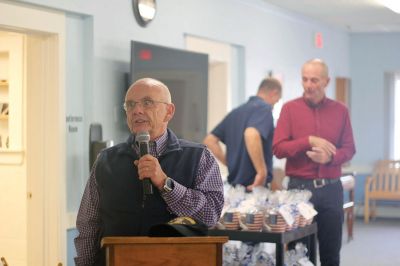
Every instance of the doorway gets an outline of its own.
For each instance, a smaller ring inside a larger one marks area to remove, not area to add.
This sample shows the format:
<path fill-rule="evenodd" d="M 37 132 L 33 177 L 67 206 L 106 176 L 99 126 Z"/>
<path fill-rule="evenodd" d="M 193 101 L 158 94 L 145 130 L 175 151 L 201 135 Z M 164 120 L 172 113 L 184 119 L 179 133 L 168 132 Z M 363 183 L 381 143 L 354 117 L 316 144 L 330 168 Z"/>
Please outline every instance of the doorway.
<path fill-rule="evenodd" d="M 22 41 L 21 56 L 22 60 L 20 72 L 17 77 L 11 77 L 16 73 L 10 70 L 10 83 L 20 83 L 20 95 L 11 99 L 9 104 L 16 110 L 14 114 L 20 113 L 21 124 L 19 129 L 12 129 L 10 124 L 10 134 L 13 130 L 20 140 L 19 145 L 15 144 L 13 150 L 10 141 L 10 150 L 0 150 L 0 186 L 5 185 L 18 193 L 9 193 L 7 197 L 0 197 L 0 205 L 4 214 L 0 232 L 0 244 L 1 256 L 5 258 L 10 265 L 51 265 L 64 264 L 66 255 L 65 208 L 65 134 L 64 69 L 65 17 L 63 13 L 34 8 L 20 4 L 4 3 L 0 2 L 0 31 L 19 37 Z M 25 14 L 18 17 L 14 14 Z"/>
<path fill-rule="evenodd" d="M 208 102 L 207 133 L 209 133 L 225 116 L 230 110 L 245 101 L 244 82 L 244 48 L 239 46 L 188 35 L 185 38 L 187 50 L 191 51 L 204 53 L 209 55 L 208 76 L 209 76 L 208 85 Z M 228 174 L 227 167 L 219 163 L 222 176 L 225 180 Z"/>

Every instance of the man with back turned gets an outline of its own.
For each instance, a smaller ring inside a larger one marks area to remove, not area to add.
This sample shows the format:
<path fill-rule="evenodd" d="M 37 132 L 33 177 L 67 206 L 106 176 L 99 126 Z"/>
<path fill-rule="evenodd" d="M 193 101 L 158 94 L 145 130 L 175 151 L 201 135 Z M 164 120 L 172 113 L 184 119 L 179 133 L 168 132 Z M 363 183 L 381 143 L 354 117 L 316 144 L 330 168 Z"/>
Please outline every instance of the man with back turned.
<path fill-rule="evenodd" d="M 247 102 L 234 109 L 207 135 L 203 141 L 221 162 L 228 167 L 228 182 L 232 185 L 244 185 L 248 191 L 252 191 L 254 187 L 261 186 L 267 186 L 272 180 L 272 141 L 274 129 L 274 125 L 272 111 L 274 104 L 278 102 L 281 97 L 282 91 L 281 84 L 277 79 L 268 77 L 262 80 L 260 84 L 256 95 L 249 98 Z M 224 143 L 226 147 L 226 152 L 223 151 L 221 143 Z"/>
<path fill-rule="evenodd" d="M 204 145 L 180 139 L 167 127 L 175 112 L 175 107 L 171 100 L 170 92 L 166 85 L 157 80 L 149 78 L 137 80 L 128 90 L 125 97 L 124 107 L 127 117 L 127 123 L 131 133 L 127 141 L 101 151 L 92 169 L 82 200 L 77 219 L 77 227 L 79 234 L 75 239 L 77 254 L 74 262 L 78 265 L 104 265 L 104 256 L 100 248 L 100 239 L 107 236 L 140 236 L 147 235 L 152 225 L 165 223 L 179 216 L 188 216 L 209 226 L 215 225 L 220 216 L 224 201 L 222 182 L 217 162 L 213 155 Z M 140 151 L 136 138 L 138 132 L 148 132 L 150 136 L 149 153 L 140 157 Z M 143 178 L 149 178 L 154 188 L 153 194 L 144 196 L 142 182 Z"/>
<path fill-rule="evenodd" d="M 347 109 L 343 104 L 326 97 L 326 89 L 329 82 L 328 67 L 322 60 L 314 59 L 305 63 L 302 68 L 302 74 L 303 96 L 288 102 L 282 108 L 275 132 L 273 144 L 273 152 L 279 158 L 287 158 L 286 165 L 286 175 L 290 177 L 288 189 L 309 189 L 312 193 L 311 201 L 318 213 L 315 220 L 317 221 L 320 261 L 323 266 L 340 264 L 340 252 L 342 237 L 343 209 L 343 189 L 340 180 L 342 164 L 350 160 L 355 152 L 355 148 L 349 114 Z"/>

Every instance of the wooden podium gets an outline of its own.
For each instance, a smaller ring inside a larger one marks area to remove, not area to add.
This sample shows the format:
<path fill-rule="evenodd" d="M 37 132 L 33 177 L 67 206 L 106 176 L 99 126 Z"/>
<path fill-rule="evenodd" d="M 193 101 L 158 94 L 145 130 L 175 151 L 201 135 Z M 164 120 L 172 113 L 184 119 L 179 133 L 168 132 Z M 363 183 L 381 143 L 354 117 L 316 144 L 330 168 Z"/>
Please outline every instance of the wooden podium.
<path fill-rule="evenodd" d="M 102 239 L 101 244 L 105 249 L 106 257 L 106 266 L 112 266 L 157 265 L 186 265 L 198 266 L 211 265 L 222 265 L 222 245 L 228 241 L 228 237 L 224 236 L 212 237 L 207 236 L 203 237 L 106 237 Z"/>

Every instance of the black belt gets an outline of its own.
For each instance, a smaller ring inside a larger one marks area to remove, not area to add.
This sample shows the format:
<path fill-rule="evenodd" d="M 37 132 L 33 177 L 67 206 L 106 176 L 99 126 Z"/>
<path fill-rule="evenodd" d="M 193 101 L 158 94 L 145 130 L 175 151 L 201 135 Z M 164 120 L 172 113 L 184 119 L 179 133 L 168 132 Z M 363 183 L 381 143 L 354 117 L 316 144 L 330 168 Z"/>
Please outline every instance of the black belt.
<path fill-rule="evenodd" d="M 290 177 L 290 181 L 289 182 L 293 185 L 300 185 L 311 186 L 315 188 L 320 188 L 325 186 L 325 185 L 337 183 L 339 180 L 340 182 L 340 178 L 321 178 L 311 179 L 307 179 L 296 177 Z"/>

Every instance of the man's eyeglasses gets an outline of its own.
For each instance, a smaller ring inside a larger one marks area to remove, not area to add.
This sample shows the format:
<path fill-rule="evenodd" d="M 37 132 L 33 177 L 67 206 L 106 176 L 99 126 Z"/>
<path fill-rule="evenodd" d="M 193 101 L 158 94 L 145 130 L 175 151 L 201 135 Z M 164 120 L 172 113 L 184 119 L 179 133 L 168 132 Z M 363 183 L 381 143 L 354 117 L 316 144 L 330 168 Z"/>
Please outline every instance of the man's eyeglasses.
<path fill-rule="evenodd" d="M 150 109 L 154 108 L 157 103 L 169 104 L 170 103 L 160 101 L 156 101 L 152 99 L 146 98 L 145 98 L 138 101 L 127 101 L 123 103 L 123 107 L 126 112 L 133 110 L 137 105 L 138 104 L 142 106 L 142 108 L 146 109 Z"/>

